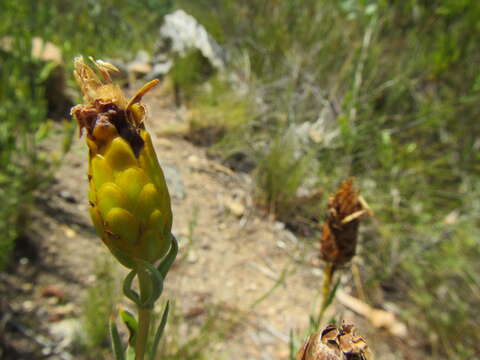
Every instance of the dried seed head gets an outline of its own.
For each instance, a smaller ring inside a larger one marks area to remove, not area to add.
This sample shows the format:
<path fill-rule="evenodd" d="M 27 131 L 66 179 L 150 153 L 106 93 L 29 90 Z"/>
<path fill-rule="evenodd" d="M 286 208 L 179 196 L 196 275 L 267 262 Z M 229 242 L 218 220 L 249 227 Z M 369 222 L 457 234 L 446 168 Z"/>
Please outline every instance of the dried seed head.
<path fill-rule="evenodd" d="M 360 216 L 367 212 L 363 207 L 358 194 L 353 185 L 353 179 L 349 178 L 342 183 L 334 196 L 330 197 L 328 204 L 328 212 L 326 220 L 322 228 L 322 236 L 320 241 L 321 249 L 321 254 L 324 260 L 330 262 L 336 267 L 340 266 L 350 261 L 355 254 Z"/>
<path fill-rule="evenodd" d="M 297 354 L 296 360 L 373 360 L 373 355 L 369 349 L 366 342 L 362 337 L 356 336 L 353 324 L 344 324 L 339 329 L 331 325 L 327 326 L 323 331 L 311 335 Z"/>

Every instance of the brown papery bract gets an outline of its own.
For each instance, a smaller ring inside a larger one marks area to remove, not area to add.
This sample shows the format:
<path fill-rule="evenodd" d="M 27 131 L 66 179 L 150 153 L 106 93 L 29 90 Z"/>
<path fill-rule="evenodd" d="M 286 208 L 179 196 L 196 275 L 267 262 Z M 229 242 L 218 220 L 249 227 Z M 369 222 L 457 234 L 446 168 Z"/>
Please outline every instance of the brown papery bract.
<path fill-rule="evenodd" d="M 310 335 L 307 340 L 297 354 L 296 360 L 373 360 L 373 355 L 366 342 L 362 337 L 356 335 L 354 325 L 344 323 L 340 328 L 330 325 L 321 331 Z"/>
<path fill-rule="evenodd" d="M 328 207 L 328 212 L 326 220 L 322 227 L 322 236 L 320 240 L 322 258 L 326 261 L 330 262 L 336 268 L 350 261 L 355 254 L 357 241 L 360 216 L 366 212 L 361 203 L 358 193 L 354 187 L 352 178 L 349 178 L 340 185 L 335 195 L 329 198 Z"/>

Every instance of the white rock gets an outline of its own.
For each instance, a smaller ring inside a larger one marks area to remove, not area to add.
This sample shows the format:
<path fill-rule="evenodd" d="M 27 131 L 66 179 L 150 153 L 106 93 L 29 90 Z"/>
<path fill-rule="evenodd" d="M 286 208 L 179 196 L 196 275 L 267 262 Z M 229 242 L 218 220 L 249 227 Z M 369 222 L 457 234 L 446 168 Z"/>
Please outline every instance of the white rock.
<path fill-rule="evenodd" d="M 216 41 L 211 37 L 203 26 L 197 22 L 195 18 L 182 10 L 178 10 L 165 16 L 163 25 L 160 30 L 160 38 L 167 39 L 171 42 L 171 52 L 181 56 L 186 55 L 191 49 L 198 49 L 205 58 L 209 60 L 213 67 L 219 70 L 223 70 L 225 66 L 223 51 Z"/>

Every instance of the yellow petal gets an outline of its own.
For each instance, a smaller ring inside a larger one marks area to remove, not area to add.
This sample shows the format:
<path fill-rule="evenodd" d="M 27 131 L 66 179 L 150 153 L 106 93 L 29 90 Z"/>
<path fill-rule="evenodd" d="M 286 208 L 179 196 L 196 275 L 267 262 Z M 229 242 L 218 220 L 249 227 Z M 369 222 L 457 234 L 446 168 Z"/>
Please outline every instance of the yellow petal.
<path fill-rule="evenodd" d="M 170 197 L 166 183 L 163 171 L 160 166 L 149 134 L 145 131 L 141 131 L 141 135 L 145 143 L 144 147 L 140 153 L 139 160 L 141 167 L 145 169 L 147 175 L 155 184 L 160 197 L 160 208 L 167 220 L 167 225 L 171 228 L 172 221 Z"/>
<path fill-rule="evenodd" d="M 139 160 L 142 166 L 155 183 L 160 192 L 163 198 L 165 192 L 168 197 L 168 192 L 164 175 L 163 171 L 160 166 L 149 134 L 145 131 L 141 131 L 141 136 L 145 143 L 144 147 L 140 153 Z"/>
<path fill-rule="evenodd" d="M 126 198 L 123 194 L 121 190 L 116 184 L 112 183 L 105 183 L 100 189 L 97 193 L 98 203 L 98 208 L 101 215 L 105 218 L 112 208 L 118 207 L 119 208 L 127 208 L 128 202 Z"/>
<path fill-rule="evenodd" d="M 154 210 L 150 216 L 147 223 L 146 229 L 149 230 L 154 230 L 158 232 L 160 234 L 165 234 L 165 218 L 159 210 Z"/>
<path fill-rule="evenodd" d="M 150 183 L 145 185 L 139 195 L 135 210 L 134 211 L 135 215 L 144 222 L 147 222 L 152 212 L 156 209 L 161 208 L 161 199 L 156 188 L 154 184 Z"/>
<path fill-rule="evenodd" d="M 137 203 L 138 197 L 143 187 L 149 182 L 143 170 L 137 167 L 132 167 L 120 173 L 117 177 L 115 182 L 121 190 L 127 197 L 132 207 Z"/>
<path fill-rule="evenodd" d="M 105 183 L 109 182 L 113 182 L 114 178 L 112 169 L 104 157 L 100 155 L 95 155 L 91 161 L 91 172 L 92 180 L 97 190 Z"/>
<path fill-rule="evenodd" d="M 145 110 L 144 106 L 138 103 L 131 105 L 129 109 L 133 117 L 136 124 L 140 124 L 142 123 L 144 118 L 145 118 Z"/>
<path fill-rule="evenodd" d="M 137 162 L 134 154 L 129 144 L 125 140 L 120 137 L 118 137 L 113 140 L 105 153 L 105 158 L 110 166 L 115 171 L 121 171 L 132 166 L 136 166 Z"/>
<path fill-rule="evenodd" d="M 97 235 L 101 238 L 103 238 L 104 232 L 104 230 L 103 221 L 99 212 L 98 211 L 97 207 L 90 207 L 89 210 L 92 221 L 97 233 Z"/>
<path fill-rule="evenodd" d="M 113 233 L 114 237 L 119 237 L 115 241 L 115 245 L 120 249 L 129 247 L 137 243 L 138 239 L 139 229 L 140 228 L 138 220 L 134 216 L 124 209 L 120 208 L 113 208 L 107 215 L 105 219 L 106 224 L 109 231 Z"/>

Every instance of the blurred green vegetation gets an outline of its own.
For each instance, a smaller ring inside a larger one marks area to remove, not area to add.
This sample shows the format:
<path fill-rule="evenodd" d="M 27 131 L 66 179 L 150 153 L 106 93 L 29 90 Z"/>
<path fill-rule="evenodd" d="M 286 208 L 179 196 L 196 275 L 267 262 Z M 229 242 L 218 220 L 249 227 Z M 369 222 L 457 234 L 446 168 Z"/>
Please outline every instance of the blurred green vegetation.
<path fill-rule="evenodd" d="M 169 0 L 77 1 L 66 0 L 40 1 L 19 1 L 5 0 L 0 3 L 0 201 L 0 270 L 6 265 L 15 240 L 27 229 L 28 209 L 31 205 L 36 191 L 52 178 L 52 167 L 60 158 L 54 151 L 66 150 L 70 141 L 66 139 L 64 149 L 46 149 L 42 146 L 51 134 L 47 120 L 48 106 L 46 88 L 50 74 L 59 65 L 32 55 L 32 42 L 35 36 L 52 43 L 60 49 L 64 64 L 59 71 L 71 74 L 73 57 L 81 54 L 98 58 L 107 57 L 132 58 L 138 49 L 152 49 L 163 15 L 173 6 Z M 71 76 L 67 76 L 67 84 L 72 82 Z M 67 129 L 72 130 L 71 126 L 67 124 Z"/>
<path fill-rule="evenodd" d="M 17 1 L 3 0 L 0 5 L 0 39 L 9 36 L 13 50 L 0 49 L 0 242 L 0 268 L 6 263 L 14 241 L 25 228 L 35 192 L 51 180 L 53 167 L 61 157 L 41 146 L 50 135 L 44 84 L 53 66 L 32 56 L 32 37 L 39 37 L 61 48 L 66 73 L 71 71 L 72 58 L 78 54 L 131 59 L 139 49 L 152 50 L 163 15 L 172 8 L 182 8 L 196 17 L 229 53 L 228 74 L 235 74 L 235 82 L 217 75 L 204 84 L 203 59 L 194 53 L 176 63 L 171 78 L 186 91 L 193 133 L 201 133 L 201 127 L 217 129 L 211 151 L 228 159 L 237 154 L 257 166 L 254 171 L 260 203 L 279 215 L 299 206 L 300 190 L 330 192 L 347 176 L 356 176 L 363 195 L 377 215 L 365 232 L 361 255 L 369 302 L 380 307 L 384 301 L 394 302 L 430 357 L 469 358 L 480 352 L 480 276 L 479 247 L 480 191 L 480 72 L 479 68 L 480 4 L 479 0 L 301 0 L 244 0 L 88 0 Z M 179 358 L 201 358 L 198 352 L 216 336 L 207 321 L 203 337 L 193 347 L 177 343 Z M 316 133 L 300 131 L 304 125 L 317 124 Z"/>
<path fill-rule="evenodd" d="M 187 322 L 185 312 L 174 304 L 170 314 L 166 332 L 162 340 L 157 357 L 158 359 L 173 360 L 179 359 L 192 360 L 223 359 L 225 355 L 218 351 L 218 344 L 227 342 L 239 322 L 239 315 L 229 310 L 224 309 L 220 306 L 210 306 Z M 188 326 L 193 320 L 194 326 Z M 217 347 L 217 351 L 212 349 Z"/>
<path fill-rule="evenodd" d="M 367 289 L 372 303 L 381 306 L 384 301 L 394 301 L 399 307 L 403 318 L 424 341 L 420 343 L 431 357 L 446 356 L 451 359 L 467 359 L 480 351 L 480 307 L 479 254 L 480 138 L 480 79 L 478 38 L 480 34 L 480 2 L 473 0 L 424 1 L 420 0 L 304 0 L 237 1 L 231 0 L 178 0 L 176 4 L 195 16 L 229 53 L 229 69 L 239 79 L 230 92 L 238 95 L 238 82 L 247 89 L 245 101 L 255 98 L 250 118 L 240 131 L 226 133 L 217 149 L 228 150 L 221 156 L 229 158 L 227 138 L 234 150 L 252 156 L 257 166 L 254 173 L 265 205 L 279 213 L 293 205 L 301 187 L 319 188 L 328 194 L 346 176 L 356 177 L 363 194 L 377 215 L 364 234 L 365 242 L 362 252 Z M 320 124 L 316 138 L 309 132 L 300 131 L 305 124 Z M 230 112 L 219 103 L 217 117 L 230 116 Z M 309 159 L 306 172 L 297 154 Z M 298 141 L 286 141 L 282 137 L 296 133 Z M 203 104 L 194 97 L 190 105 L 201 109 Z"/>
<path fill-rule="evenodd" d="M 78 336 L 78 340 L 79 350 L 91 357 L 102 358 L 109 352 L 109 321 L 111 317 L 116 311 L 115 307 L 121 298 L 121 293 L 119 287 L 120 279 L 116 265 L 111 257 L 100 257 L 96 259 L 95 270 L 95 281 L 87 291 L 82 308 L 81 332 Z"/>

